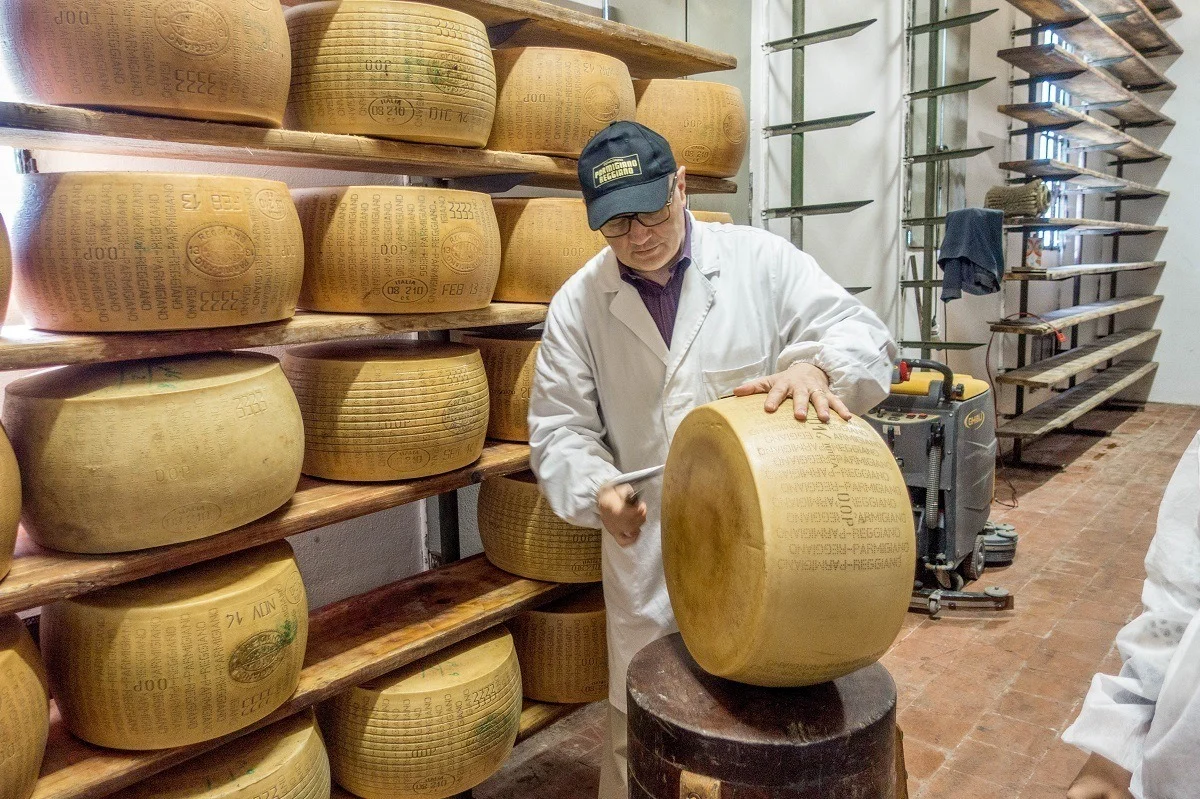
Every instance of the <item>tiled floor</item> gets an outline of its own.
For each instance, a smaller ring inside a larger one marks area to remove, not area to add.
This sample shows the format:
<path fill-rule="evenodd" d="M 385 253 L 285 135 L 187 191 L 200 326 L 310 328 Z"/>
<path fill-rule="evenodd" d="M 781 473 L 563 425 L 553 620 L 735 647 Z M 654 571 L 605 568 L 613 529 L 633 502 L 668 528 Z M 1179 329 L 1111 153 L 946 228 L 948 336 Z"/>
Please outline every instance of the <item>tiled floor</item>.
<path fill-rule="evenodd" d="M 1120 662 L 1112 643 L 1117 629 L 1140 610 L 1143 558 L 1154 529 L 1158 503 L 1175 464 L 1200 425 L 1200 407 L 1152 404 L 1142 413 L 1096 412 L 1085 418 L 1087 428 L 1112 430 L 1111 437 L 1051 436 L 1026 449 L 1028 461 L 1070 464 L 1059 473 L 1010 468 L 1002 472 L 996 495 L 1007 502 L 1015 491 L 1019 508 L 994 507 L 993 519 L 1014 523 L 1020 536 L 1017 561 L 1010 567 L 988 571 L 982 583 L 1007 587 L 1016 595 L 1017 609 L 1009 614 L 948 614 L 938 622 L 910 613 L 897 643 L 883 661 L 896 680 L 913 799 L 1061 799 L 1085 756 L 1058 740 L 1059 733 L 1073 720 L 1094 671 L 1116 672 Z M 474 792 L 477 799 L 591 799 L 596 793 L 605 710 L 598 703 L 523 743 L 501 772 Z"/>

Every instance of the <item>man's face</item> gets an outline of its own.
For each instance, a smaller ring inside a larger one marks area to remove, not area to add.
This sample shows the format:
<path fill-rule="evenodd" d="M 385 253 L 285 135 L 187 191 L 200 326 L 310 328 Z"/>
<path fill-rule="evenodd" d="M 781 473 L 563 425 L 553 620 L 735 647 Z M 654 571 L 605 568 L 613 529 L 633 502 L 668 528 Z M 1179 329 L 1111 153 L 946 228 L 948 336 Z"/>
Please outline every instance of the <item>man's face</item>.
<path fill-rule="evenodd" d="M 631 220 L 629 232 L 623 235 L 606 239 L 619 261 L 635 270 L 649 272 L 663 268 L 676 256 L 682 245 L 686 230 L 685 211 L 686 188 L 685 183 L 685 167 L 679 167 L 670 204 L 670 217 L 663 223 L 650 227 L 645 227 L 635 219 Z"/>

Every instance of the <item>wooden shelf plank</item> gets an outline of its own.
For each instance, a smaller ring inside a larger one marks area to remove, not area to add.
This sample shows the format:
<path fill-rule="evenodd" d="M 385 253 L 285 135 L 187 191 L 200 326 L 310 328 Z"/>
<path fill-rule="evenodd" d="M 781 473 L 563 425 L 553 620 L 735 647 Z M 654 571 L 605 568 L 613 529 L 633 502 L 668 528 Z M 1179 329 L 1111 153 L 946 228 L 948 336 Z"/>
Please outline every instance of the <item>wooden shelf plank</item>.
<path fill-rule="evenodd" d="M 1146 0 L 1145 4 L 1156 17 L 1161 20 L 1167 20 L 1180 18 L 1183 14 L 1173 0 Z"/>
<path fill-rule="evenodd" d="M 1037 318 L 1027 317 L 1006 321 L 990 322 L 990 329 L 994 332 L 1033 335 L 1046 335 L 1091 321 L 1124 312 L 1161 303 L 1164 298 L 1160 295 L 1129 295 L 1082 305 L 1065 307 L 1041 313 Z"/>
<path fill-rule="evenodd" d="M 1169 229 L 1165 226 L 1160 226 L 1117 221 L 1071 218 L 1020 218 L 1006 222 L 1005 229 L 1010 232 L 1049 231 L 1060 231 L 1073 235 L 1101 234 L 1110 235 L 1136 235 L 1165 232 Z"/>
<path fill-rule="evenodd" d="M 512 325 L 532 325 L 544 321 L 547 309 L 545 305 L 526 303 L 494 303 L 484 309 L 446 313 L 381 315 L 298 312 L 292 319 L 279 322 L 235 327 L 186 331 L 98 334 L 55 333 L 36 330 L 23 326 L 6 326 L 0 330 L 0 371 L 37 368 L 59 365 L 93 363 L 226 350 L 378 336 L 391 334 Z"/>
<path fill-rule="evenodd" d="M 229 123 L 199 122 L 66 107 L 0 102 L 0 144 L 12 147 L 262 165 L 314 168 L 453 178 L 501 175 L 522 176 L 522 181 L 536 185 L 578 190 L 575 159 L 378 139 L 366 137 L 259 128 Z M 737 185 L 728 180 L 689 176 L 689 193 L 733 193 Z"/>
<path fill-rule="evenodd" d="M 0 583 L 0 613 L 14 612 L 175 569 L 328 525 L 395 507 L 480 482 L 491 477 L 518 472 L 528 468 L 528 445 L 502 442 L 489 442 L 481 458 L 468 467 L 434 477 L 388 483 L 340 483 L 304 477 L 289 503 L 265 517 L 222 534 L 200 540 L 133 552 L 102 555 L 72 554 L 43 549 L 21 533 L 11 571 Z"/>
<path fill-rule="evenodd" d="M 1062 383 L 1083 372 L 1118 358 L 1123 354 L 1138 347 L 1157 340 L 1162 335 L 1160 330 L 1129 329 L 1109 335 L 1094 342 L 1042 360 L 1030 365 L 1001 374 L 997 378 L 998 382 L 1036 388 L 1048 388 Z"/>
<path fill-rule="evenodd" d="M 1042 270 L 1014 270 L 1006 272 L 1004 280 L 1060 280 L 1077 277 L 1108 274 L 1129 271 L 1137 271 L 1164 266 L 1166 261 L 1145 261 L 1137 262 L 1061 265 Z"/>
<path fill-rule="evenodd" d="M 1071 94 L 1073 102 L 1083 106 L 1102 104 L 1102 111 L 1125 123 L 1139 127 L 1164 124 L 1174 124 L 1174 120 L 1148 105 L 1114 78 L 1058 45 L 1043 44 L 1007 49 L 997 53 L 1000 58 L 1029 74 L 1031 78 L 1048 82 Z"/>
<path fill-rule="evenodd" d="M 588 705 L 585 704 L 562 704 L 539 702 L 533 700 L 525 699 L 523 705 L 517 742 L 523 741 Z"/>
<path fill-rule="evenodd" d="M 731 55 L 652 32 L 539 0 L 427 0 L 435 5 L 456 9 L 479 19 L 490 31 L 494 46 L 548 46 L 600 50 L 625 62 L 634 78 L 668 78 L 736 68 L 737 60 Z M 307 0 L 281 0 L 285 6 L 299 5 Z"/>
<path fill-rule="evenodd" d="M 1125 362 L 1112 367 L 1018 417 L 1000 425 L 996 432 L 999 437 L 1027 438 L 1037 437 L 1064 427 L 1154 372 L 1159 364 L 1152 362 Z"/>
<path fill-rule="evenodd" d="M 1107 25 L 1140 53 L 1153 56 L 1182 54 L 1183 50 L 1177 41 L 1164 28 L 1156 15 L 1140 0 L 1081 0 L 1084 6 L 1099 17 L 1107 19 Z"/>
<path fill-rule="evenodd" d="M 1120 177 L 1057 160 L 1047 159 L 1036 159 L 1001 163 L 999 168 L 1033 177 L 1039 177 L 1046 181 L 1056 182 L 1063 190 L 1087 193 L 1097 192 L 1139 196 L 1144 195 L 1169 196 L 1169 192 L 1163 189 L 1142 184 Z"/>
<path fill-rule="evenodd" d="M 507 620 L 521 612 L 569 594 L 581 587 L 528 580 L 502 572 L 480 555 L 429 571 L 315 611 L 310 617 L 310 630 L 304 665 L 296 692 L 274 713 L 251 727 L 203 744 L 149 752 L 124 752 L 98 748 L 74 739 L 56 724 L 32 799 L 97 799 L 269 724 L 306 709 L 349 688 L 389 672 Z"/>
<path fill-rule="evenodd" d="M 1098 149 L 1125 159 L 1141 159 L 1152 160 L 1169 158 L 1170 156 L 1128 134 L 1075 109 L 1055 103 L 1043 102 L 1004 105 L 997 108 L 1001 113 L 1028 124 L 1030 128 L 1016 132 L 1012 135 L 1024 135 L 1033 129 L 1054 128 L 1054 132 L 1080 147 L 1087 149 Z"/>
<path fill-rule="evenodd" d="M 1160 70 L 1077 0 L 1009 0 L 1010 4 L 1028 15 L 1038 24 L 1050 24 L 1056 27 L 1055 33 L 1074 48 L 1088 62 L 1101 62 L 1101 66 L 1122 81 L 1127 87 L 1140 91 L 1156 91 L 1173 90 L 1176 86 Z"/>

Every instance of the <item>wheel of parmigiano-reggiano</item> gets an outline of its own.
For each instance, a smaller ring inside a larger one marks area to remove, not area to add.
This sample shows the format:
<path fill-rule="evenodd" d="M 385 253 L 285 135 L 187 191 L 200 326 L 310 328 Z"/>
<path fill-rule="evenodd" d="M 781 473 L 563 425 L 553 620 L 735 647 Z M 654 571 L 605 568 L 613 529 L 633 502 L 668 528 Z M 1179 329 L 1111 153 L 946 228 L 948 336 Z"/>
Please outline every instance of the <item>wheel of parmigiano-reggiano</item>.
<path fill-rule="evenodd" d="M 470 789 L 490 776 L 508 756 L 518 731 L 522 706 L 521 675 L 512 637 L 503 627 L 498 627 L 346 692 L 321 706 L 319 716 L 328 747 L 335 782 L 364 799 L 441 799 Z"/>
<path fill-rule="evenodd" d="M 487 146 L 493 150 L 578 157 L 584 146 L 596 133 L 615 120 L 635 120 L 636 102 L 628 69 L 619 59 L 596 52 L 562 48 L 524 47 L 496 50 L 494 54 L 498 86 L 495 120 Z"/>
<path fill-rule="evenodd" d="M 7 0 L 0 4 L 0 46 L 8 72 L 27 99 L 46 104 L 110 108 L 191 119 L 240 122 L 278 127 L 282 124 L 290 79 L 290 51 L 281 4 L 262 0 Z"/>
<path fill-rule="evenodd" d="M 12 227 L 16 299 L 27 321 L 35 328 L 73 332 L 149 331 L 233 326 L 286 319 L 294 314 L 303 272 L 303 245 L 300 224 L 286 186 L 281 182 L 249 178 L 157 173 L 112 172 L 25 175 L 21 209 Z"/>
<path fill-rule="evenodd" d="M 298 482 L 303 455 L 303 423 L 295 397 L 275 357 L 253 353 L 216 354 L 58 368 L 9 384 L 2 415 L 22 467 L 25 489 L 23 518 L 26 531 L 43 546 L 72 552 L 101 553 L 143 549 L 210 536 L 256 520 L 289 501 Z"/>
<path fill-rule="evenodd" d="M 559 703 L 585 703 L 607 698 L 609 685 L 607 659 L 606 618 L 602 587 L 596 586 L 536 610 L 522 612 L 510 625 L 521 667 L 524 696 L 536 701 Z"/>
<path fill-rule="evenodd" d="M 481 457 L 488 425 L 488 389 L 483 363 L 477 349 L 460 344 L 400 341 L 388 342 L 318 344 L 288 349 L 282 364 L 299 401 L 305 428 L 304 473 L 325 479 L 357 481 L 383 481 L 425 477 L 464 467 Z"/>
<path fill-rule="evenodd" d="M 479 348 L 487 377 L 490 404 L 489 408 L 488 437 L 502 440 L 525 442 L 529 441 L 528 418 L 529 402 L 536 358 L 541 335 L 540 331 L 529 331 L 524 333 L 502 334 L 475 333 L 462 336 L 463 343 Z"/>
<path fill-rule="evenodd" d="M 308 310 L 359 313 L 449 312 L 482 308 L 490 304 L 500 267 L 500 236 L 490 197 L 482 193 L 421 187 L 351 186 L 299 190 L 292 192 L 305 234 L 305 271 L 299 306 Z"/>
<path fill-rule="evenodd" d="M 113 795 L 110 799 L 330 799 L 331 781 L 328 757 L 313 711 L 308 710 L 277 722 L 261 730 L 224 745 L 215 750 Z"/>
<path fill-rule="evenodd" d="M 733 224 L 734 222 L 732 215 L 726 212 L 712 211 L 702 211 L 689 209 L 692 215 L 697 221 L 713 223 L 728 224 Z"/>
<path fill-rule="evenodd" d="M 31 794 L 38 776 L 49 733 L 49 696 L 46 677 L 37 648 L 21 620 L 14 614 L 0 616 L 0 799 L 27 799 Z"/>
<path fill-rule="evenodd" d="M 339 2 L 313 2 L 290 9 L 285 13 L 292 46 L 292 80 L 288 115 L 300 129 L 331 133 L 368 135 L 412 141 L 478 147 L 486 144 L 496 109 L 496 75 L 486 29 L 480 21 L 462 12 L 425 4 L 392 0 L 343 0 Z"/>
<path fill-rule="evenodd" d="M 584 201 L 578 198 L 501 198 L 493 201 L 499 224 L 503 253 L 499 278 L 494 295 L 496 301 L 549 303 L 563 284 L 589 260 L 608 245 L 601 233 L 589 229 Z"/>
<path fill-rule="evenodd" d="M 663 562 L 672 607 L 687 647 L 702 668 L 719 677 L 760 686 L 801 686 L 832 680 L 875 662 L 892 645 L 909 605 L 915 561 L 915 543 L 909 494 L 893 457 L 876 432 L 861 419 L 820 423 L 811 409 L 805 424 L 794 420 L 790 399 L 773 414 L 763 413 L 762 396 L 724 399 L 695 409 L 686 416 L 672 439 L 664 477 L 662 518 Z"/>
<path fill-rule="evenodd" d="M 676 162 L 691 174 L 724 178 L 734 176 L 741 166 L 748 143 L 747 112 L 739 89 L 725 84 L 692 80 L 654 79 L 634 81 L 637 103 L 636 121 L 656 131 L 668 140 Z"/>
<path fill-rule="evenodd" d="M 7 314 L 8 305 L 12 279 L 12 265 L 10 245 L 5 224 L 2 216 L 0 216 L 0 324 L 2 324 Z"/>
<path fill-rule="evenodd" d="M 496 477 L 483 482 L 478 495 L 478 526 L 486 556 L 492 564 L 505 571 L 531 579 L 572 583 L 601 581 L 601 530 L 574 526 L 558 518 L 542 495 L 532 474 L 527 472 L 517 475 Z"/>
<path fill-rule="evenodd" d="M 53 693 L 69 730 L 77 737 L 100 746 L 131 750 L 170 748 L 210 740 L 245 727 L 270 714 L 294 692 L 303 661 L 309 627 L 305 589 L 289 544 L 278 542 L 169 573 L 55 603 L 42 610 L 41 639 Z"/>
<path fill-rule="evenodd" d="M 22 508 L 22 492 L 19 468 L 13 449 L 4 429 L 0 427 L 0 579 L 4 578 L 11 568 Z"/>

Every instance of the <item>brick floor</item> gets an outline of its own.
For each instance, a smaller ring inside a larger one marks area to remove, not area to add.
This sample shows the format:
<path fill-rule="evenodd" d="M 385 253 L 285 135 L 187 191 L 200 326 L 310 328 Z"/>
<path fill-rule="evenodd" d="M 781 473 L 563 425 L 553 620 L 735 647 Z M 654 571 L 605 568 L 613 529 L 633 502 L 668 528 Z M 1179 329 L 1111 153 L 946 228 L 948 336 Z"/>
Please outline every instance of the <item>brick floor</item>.
<path fill-rule="evenodd" d="M 895 645 L 883 661 L 896 679 L 913 799 L 1061 799 L 1085 757 L 1057 738 L 1075 717 L 1093 672 L 1116 672 L 1120 662 L 1112 642 L 1117 629 L 1139 612 L 1144 555 L 1154 531 L 1157 507 L 1170 474 L 1200 425 L 1200 406 L 1150 405 L 1141 413 L 1093 412 L 1079 426 L 1112 432 L 1105 438 L 1055 434 L 1026 448 L 1026 461 L 1066 465 L 1061 473 L 1007 467 L 996 484 L 998 501 L 1016 500 L 1017 508 L 994 505 L 992 519 L 1014 523 L 1020 536 L 1017 560 L 1011 567 L 989 570 L 981 582 L 1008 588 L 1016 594 L 1016 611 L 1004 614 L 949 614 L 937 621 L 910 613 Z M 593 705 L 523 743 L 497 775 L 473 792 L 478 799 L 591 799 L 596 793 L 604 719 L 603 704 Z"/>

